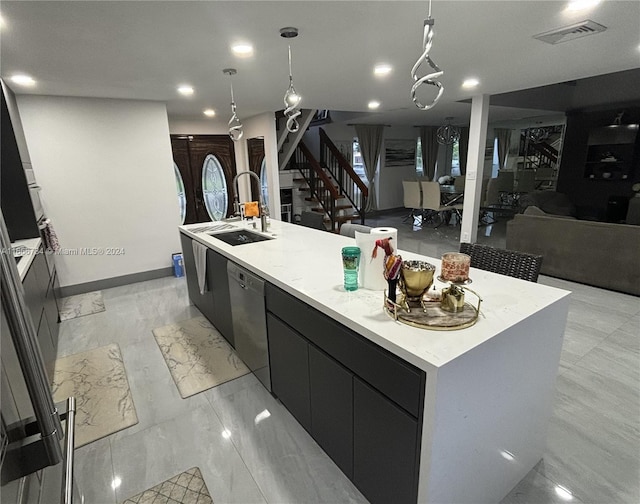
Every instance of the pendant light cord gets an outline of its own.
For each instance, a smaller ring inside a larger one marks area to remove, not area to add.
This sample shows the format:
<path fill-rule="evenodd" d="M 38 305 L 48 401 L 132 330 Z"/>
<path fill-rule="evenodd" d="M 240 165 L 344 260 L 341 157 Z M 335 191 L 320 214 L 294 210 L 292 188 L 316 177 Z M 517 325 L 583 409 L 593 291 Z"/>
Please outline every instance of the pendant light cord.
<path fill-rule="evenodd" d="M 297 93 L 293 85 L 292 70 L 292 63 L 291 48 L 289 44 L 288 49 L 289 75 L 289 86 L 284 97 L 284 102 L 285 108 L 284 113 L 287 118 L 286 125 L 287 130 L 291 133 L 294 133 L 298 131 L 300 126 L 297 119 L 301 114 L 299 108 L 301 100 L 300 96 Z"/>

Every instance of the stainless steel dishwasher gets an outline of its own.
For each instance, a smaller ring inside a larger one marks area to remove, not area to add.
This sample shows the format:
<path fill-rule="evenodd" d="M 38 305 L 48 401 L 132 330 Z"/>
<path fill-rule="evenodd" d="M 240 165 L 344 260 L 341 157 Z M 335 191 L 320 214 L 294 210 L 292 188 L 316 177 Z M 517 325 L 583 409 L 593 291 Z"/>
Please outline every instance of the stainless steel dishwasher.
<path fill-rule="evenodd" d="M 242 360 L 270 392 L 271 390 L 265 305 L 264 294 L 264 280 L 230 261 L 227 264 L 227 269 L 234 336 L 236 352 Z"/>

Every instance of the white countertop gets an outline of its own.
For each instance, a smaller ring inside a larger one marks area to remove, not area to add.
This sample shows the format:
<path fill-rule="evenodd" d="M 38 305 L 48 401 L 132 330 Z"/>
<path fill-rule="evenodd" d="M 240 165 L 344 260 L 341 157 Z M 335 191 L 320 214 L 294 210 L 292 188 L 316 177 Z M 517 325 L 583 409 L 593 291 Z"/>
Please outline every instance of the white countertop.
<path fill-rule="evenodd" d="M 383 292 L 361 289 L 351 292 L 344 291 L 341 257 L 341 247 L 355 244 L 355 239 L 272 219 L 268 234 L 276 239 L 254 243 L 232 246 L 204 233 L 194 233 L 189 230 L 219 223 L 204 223 L 180 226 L 182 232 L 206 245 L 312 306 L 372 341 L 425 371 L 440 367 L 482 344 L 543 308 L 570 294 L 566 291 L 472 268 L 470 272 L 472 283 L 469 287 L 483 298 L 480 317 L 476 324 L 468 328 L 450 331 L 437 331 L 411 327 L 390 318 L 383 309 Z M 401 239 L 398 252 L 405 259 L 422 259 L 436 265 L 436 277 L 440 272 L 440 260 L 403 251 Z M 475 296 L 467 293 L 467 301 L 475 303 Z M 231 222 L 236 227 L 248 227 L 242 222 Z M 438 288 L 446 286 L 436 280 Z M 363 257 L 371 253 L 363 250 Z"/>
<path fill-rule="evenodd" d="M 14 257 L 22 257 L 17 263 L 18 272 L 21 280 L 24 280 L 27 272 L 41 244 L 41 238 L 34 238 L 30 239 L 18 240 L 10 244 L 13 252 Z"/>

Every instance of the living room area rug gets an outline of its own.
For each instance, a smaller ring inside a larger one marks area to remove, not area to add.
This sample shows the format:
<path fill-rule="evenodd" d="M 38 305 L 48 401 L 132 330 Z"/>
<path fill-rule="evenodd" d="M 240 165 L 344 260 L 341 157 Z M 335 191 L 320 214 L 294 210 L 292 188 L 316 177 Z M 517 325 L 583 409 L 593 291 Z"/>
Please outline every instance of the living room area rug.
<path fill-rule="evenodd" d="M 205 317 L 201 316 L 155 329 L 153 333 L 176 385 L 182 398 L 187 398 L 198 393 L 249 373 L 250 371 L 223 337 L 209 322 Z"/>
<path fill-rule="evenodd" d="M 75 444 L 76 448 L 136 424 L 138 420 L 119 346 L 115 343 L 106 346 L 62 358 L 56 360 L 53 381 L 53 397 L 56 402 L 63 401 L 73 395 L 76 400 L 76 431 Z"/>
<path fill-rule="evenodd" d="M 135 496 L 126 499 L 122 504 L 158 504 L 162 503 L 183 504 L 214 504 L 198 467 L 194 467 L 167 480 Z"/>
<path fill-rule="evenodd" d="M 67 320 L 105 311 L 105 306 L 101 290 L 87 293 L 65 297 L 60 300 L 59 314 L 61 322 Z"/>

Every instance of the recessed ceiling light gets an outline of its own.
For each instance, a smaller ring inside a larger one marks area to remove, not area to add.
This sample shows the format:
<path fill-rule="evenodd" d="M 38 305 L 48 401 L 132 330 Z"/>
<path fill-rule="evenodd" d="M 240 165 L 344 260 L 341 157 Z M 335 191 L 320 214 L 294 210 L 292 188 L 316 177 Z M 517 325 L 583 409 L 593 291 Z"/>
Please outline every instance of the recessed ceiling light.
<path fill-rule="evenodd" d="M 35 84 L 35 80 L 31 77 L 27 75 L 23 74 L 16 74 L 10 78 L 13 83 L 23 86 L 34 86 Z"/>
<path fill-rule="evenodd" d="M 186 85 L 180 85 L 177 89 L 179 93 L 185 96 L 189 96 L 194 94 L 194 90 L 192 86 Z"/>
<path fill-rule="evenodd" d="M 392 69 L 391 65 L 387 64 L 379 64 L 374 67 L 374 75 L 379 76 L 385 76 L 389 74 L 392 70 Z"/>
<path fill-rule="evenodd" d="M 594 7 L 598 5 L 602 0 L 570 0 L 567 6 L 567 10 L 574 11 L 589 9 Z"/>
<path fill-rule="evenodd" d="M 475 78 L 470 78 L 468 79 L 467 79 L 463 82 L 462 87 L 468 89 L 473 88 L 479 85 L 479 80 Z"/>
<path fill-rule="evenodd" d="M 215 114 L 215 110 L 211 109 L 205 109 L 203 112 L 204 115 L 208 117 L 214 117 L 216 113 Z"/>
<path fill-rule="evenodd" d="M 368 108 L 371 109 L 377 109 L 379 108 L 381 104 L 379 101 L 373 100 L 368 103 Z"/>
<path fill-rule="evenodd" d="M 231 50 L 236 56 L 243 57 L 247 57 L 253 55 L 253 46 L 248 43 L 238 43 L 231 46 Z"/>

